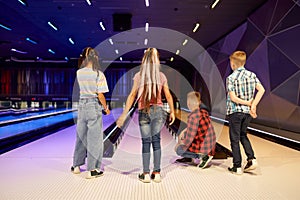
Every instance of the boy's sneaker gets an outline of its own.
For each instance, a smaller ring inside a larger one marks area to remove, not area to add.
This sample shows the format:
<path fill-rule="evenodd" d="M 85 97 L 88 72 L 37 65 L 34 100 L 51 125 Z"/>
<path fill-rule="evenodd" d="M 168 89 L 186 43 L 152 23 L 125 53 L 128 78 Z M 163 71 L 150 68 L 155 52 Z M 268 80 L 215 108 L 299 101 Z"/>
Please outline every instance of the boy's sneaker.
<path fill-rule="evenodd" d="M 72 165 L 71 170 L 71 172 L 75 174 L 77 174 L 81 173 L 80 167 L 79 166 L 73 167 Z"/>
<path fill-rule="evenodd" d="M 152 172 L 151 176 L 151 180 L 152 180 L 157 183 L 161 182 L 161 177 L 160 172 Z"/>
<path fill-rule="evenodd" d="M 231 167 L 233 168 L 228 167 L 228 169 L 231 173 L 239 175 L 242 175 L 243 173 L 242 168 L 240 167 L 236 168 L 238 167 Z"/>
<path fill-rule="evenodd" d="M 86 179 L 90 179 L 99 177 L 103 175 L 103 172 L 101 171 L 99 171 L 95 169 L 96 170 L 88 171 L 88 176 L 87 174 Z"/>
<path fill-rule="evenodd" d="M 191 163 L 192 162 L 192 158 L 188 158 L 182 157 L 184 158 L 178 159 L 174 162 L 183 163 Z"/>
<path fill-rule="evenodd" d="M 213 158 L 213 156 L 209 156 L 208 155 L 204 156 L 201 160 L 201 163 L 197 166 L 200 168 L 204 169 Z"/>
<path fill-rule="evenodd" d="M 256 159 L 252 159 L 248 160 L 248 161 L 245 167 L 244 166 L 244 170 L 245 172 L 256 169 L 258 165 Z"/>
<path fill-rule="evenodd" d="M 149 173 L 142 173 L 138 175 L 139 180 L 145 183 L 150 183 L 151 179 L 150 181 L 150 177 Z"/>

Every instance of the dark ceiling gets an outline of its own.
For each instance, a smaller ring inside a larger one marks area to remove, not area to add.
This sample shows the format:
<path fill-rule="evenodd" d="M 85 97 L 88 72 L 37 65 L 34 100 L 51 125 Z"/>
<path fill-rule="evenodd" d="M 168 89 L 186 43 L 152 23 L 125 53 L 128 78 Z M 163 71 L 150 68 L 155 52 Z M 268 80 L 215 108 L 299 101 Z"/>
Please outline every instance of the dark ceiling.
<path fill-rule="evenodd" d="M 21 0 L 0 0 L 0 24 L 11 30 L 0 27 L 0 55 L 1 59 L 23 60 L 35 60 L 38 58 L 45 60 L 60 60 L 77 58 L 84 47 L 88 46 L 95 47 L 102 42 L 123 31 L 115 28 L 126 30 L 126 26 L 131 24 L 131 29 L 144 28 L 147 21 L 150 27 L 149 32 L 143 37 L 130 38 L 130 40 L 125 37 L 121 39 L 114 41 L 112 47 L 116 49 L 126 48 L 126 45 L 138 45 L 140 50 L 152 45 L 150 42 L 146 46 L 143 39 L 147 34 L 151 34 L 151 27 L 157 27 L 170 29 L 182 33 L 195 40 L 205 48 L 224 36 L 246 20 L 249 15 L 267 0 L 221 0 L 213 10 L 211 6 L 216 0 L 149 0 L 149 7 L 145 7 L 145 0 L 90 0 L 91 5 L 85 0 L 23 0 L 24 6 Z M 125 59 L 140 59 L 140 55 L 133 53 L 128 53 L 124 55 L 119 54 Z M 117 20 L 112 19 L 114 14 L 127 14 L 131 15 L 130 23 L 126 23 L 126 15 L 121 15 L 121 19 Z M 161 56 L 164 59 L 168 59 L 176 52 L 163 52 Z M 192 31 L 196 23 L 200 23 L 199 29 L 195 32 Z M 50 22 L 59 29 L 55 31 L 47 22 Z M 101 21 L 105 27 L 105 31 L 101 29 L 99 22 Z M 173 41 L 174 43 L 178 42 L 178 46 L 182 45 L 182 41 Z M 29 42 L 26 38 L 30 38 L 34 43 Z M 55 54 L 48 51 L 48 49 L 54 50 Z M 73 44 L 69 41 L 69 37 L 75 43 Z"/>

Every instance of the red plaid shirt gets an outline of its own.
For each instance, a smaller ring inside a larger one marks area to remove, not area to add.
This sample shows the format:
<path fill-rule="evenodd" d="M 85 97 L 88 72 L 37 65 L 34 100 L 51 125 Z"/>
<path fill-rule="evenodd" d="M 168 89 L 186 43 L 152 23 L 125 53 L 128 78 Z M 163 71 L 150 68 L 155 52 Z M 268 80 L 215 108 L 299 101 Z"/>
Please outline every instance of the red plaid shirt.
<path fill-rule="evenodd" d="M 188 151 L 196 153 L 200 153 L 210 155 L 214 155 L 215 151 L 216 143 L 216 137 L 213 126 L 212 126 L 210 117 L 208 113 L 205 109 L 201 109 L 199 108 L 195 110 L 188 116 L 187 129 L 185 135 L 185 136 L 182 142 L 186 147 Z"/>

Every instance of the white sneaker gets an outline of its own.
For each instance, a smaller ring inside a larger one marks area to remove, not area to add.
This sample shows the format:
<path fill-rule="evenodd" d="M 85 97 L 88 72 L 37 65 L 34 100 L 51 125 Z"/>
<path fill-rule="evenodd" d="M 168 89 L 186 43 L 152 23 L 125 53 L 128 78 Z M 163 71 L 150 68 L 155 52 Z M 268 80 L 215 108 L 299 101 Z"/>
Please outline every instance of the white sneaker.
<path fill-rule="evenodd" d="M 73 167 L 72 165 L 71 170 L 71 172 L 75 174 L 77 174 L 81 173 L 80 167 L 79 166 Z"/>
<path fill-rule="evenodd" d="M 144 173 L 146 174 L 142 173 L 138 175 L 139 180 L 145 183 L 150 183 L 151 181 L 149 173 Z"/>
<path fill-rule="evenodd" d="M 229 168 L 228 166 L 228 170 L 232 173 L 238 175 L 242 175 L 243 173 L 242 168 L 240 167 L 236 168 L 236 167 Z"/>
<path fill-rule="evenodd" d="M 152 180 L 157 183 L 161 182 L 161 177 L 160 173 L 152 173 L 151 176 L 151 180 Z"/>
<path fill-rule="evenodd" d="M 255 160 L 257 159 L 251 159 L 250 161 L 249 159 L 245 167 L 244 166 L 244 170 L 245 172 L 256 169 L 258 165 L 257 161 Z"/>

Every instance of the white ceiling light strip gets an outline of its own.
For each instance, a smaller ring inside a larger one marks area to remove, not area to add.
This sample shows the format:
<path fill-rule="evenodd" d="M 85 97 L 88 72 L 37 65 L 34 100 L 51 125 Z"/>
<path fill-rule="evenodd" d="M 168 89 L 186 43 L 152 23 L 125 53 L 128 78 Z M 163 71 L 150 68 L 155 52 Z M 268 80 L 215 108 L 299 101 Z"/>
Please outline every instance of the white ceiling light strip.
<path fill-rule="evenodd" d="M 90 0 L 86 0 L 86 2 L 89 3 L 87 4 L 91 6 L 91 4 Z"/>
<path fill-rule="evenodd" d="M 196 32 L 198 29 L 200 25 L 199 23 L 196 23 L 195 28 L 194 26 L 193 32 Z"/>
<path fill-rule="evenodd" d="M 99 24 L 103 31 L 105 31 L 106 30 L 103 24 L 103 22 L 99 22 Z"/>
<path fill-rule="evenodd" d="M 187 44 L 188 40 L 186 38 L 182 44 L 184 46 Z"/>
<path fill-rule="evenodd" d="M 149 28 L 149 24 L 150 23 L 146 22 L 145 27 L 145 31 L 148 32 Z"/>
<path fill-rule="evenodd" d="M 48 21 L 48 25 L 52 27 L 53 29 L 57 31 L 59 29 L 57 27 L 53 25 L 50 21 Z"/>
<path fill-rule="evenodd" d="M 217 0 L 212 4 L 211 9 L 214 9 L 217 4 L 218 4 L 220 0 Z"/>
<path fill-rule="evenodd" d="M 148 40 L 147 37 L 144 41 L 144 45 L 147 45 L 148 44 Z"/>
<path fill-rule="evenodd" d="M 109 41 L 112 46 L 114 44 L 112 39 L 110 37 Z"/>
<path fill-rule="evenodd" d="M 21 51 L 14 48 L 12 48 L 11 51 L 12 51 L 23 54 L 27 54 L 27 52 Z"/>
<path fill-rule="evenodd" d="M 72 38 L 69 38 L 69 42 L 74 45 L 74 40 L 73 42 Z"/>
<path fill-rule="evenodd" d="M 149 7 L 149 0 L 145 0 L 145 3 L 146 7 Z"/>
<path fill-rule="evenodd" d="M 13 30 L 12 29 L 2 24 L 0 24 L 0 28 L 1 27 L 9 31 Z"/>

